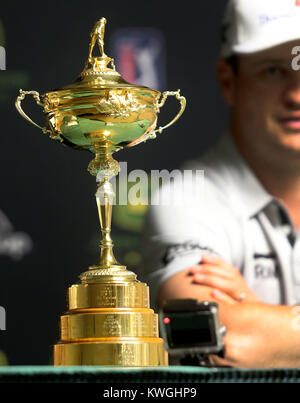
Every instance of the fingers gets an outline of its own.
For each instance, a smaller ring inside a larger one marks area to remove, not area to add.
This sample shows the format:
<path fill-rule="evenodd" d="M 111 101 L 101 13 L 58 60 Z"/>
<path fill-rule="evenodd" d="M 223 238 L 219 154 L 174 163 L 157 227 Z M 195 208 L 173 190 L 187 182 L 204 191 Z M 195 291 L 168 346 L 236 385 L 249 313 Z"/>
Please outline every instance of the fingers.
<path fill-rule="evenodd" d="M 224 294 L 227 294 L 229 298 L 233 299 L 237 302 L 243 302 L 247 300 L 247 302 L 260 302 L 260 300 L 256 294 L 248 287 L 238 268 L 223 261 L 223 260 L 216 256 L 204 253 L 201 260 L 202 264 L 192 266 L 189 270 L 189 274 L 192 275 L 192 279 L 194 283 L 204 285 L 220 291 Z"/>
<path fill-rule="evenodd" d="M 213 264 L 222 265 L 222 267 L 225 263 L 224 260 L 213 254 L 207 253 L 202 253 L 201 260 L 202 261 L 206 262 L 204 263 L 209 263 Z"/>
<path fill-rule="evenodd" d="M 219 274 L 214 270 L 209 267 L 204 270 L 196 272 L 193 276 L 193 281 L 198 284 L 204 285 L 223 292 L 227 294 L 231 298 L 235 299 L 237 301 L 242 302 L 248 295 L 250 290 L 245 286 L 244 282 L 241 282 L 238 278 L 226 277 Z"/>
<path fill-rule="evenodd" d="M 232 363 L 228 360 L 226 358 L 222 358 L 216 355 L 209 355 L 210 359 L 213 365 L 218 366 L 232 366 Z"/>
<path fill-rule="evenodd" d="M 239 294 L 241 293 L 237 291 L 236 288 L 235 282 L 228 278 L 222 277 L 221 276 L 210 273 L 198 273 L 194 275 L 194 281 L 198 283 L 198 284 L 202 284 L 210 287 L 213 288 L 219 289 L 227 294 L 231 297 L 237 299 L 239 299 Z"/>
<path fill-rule="evenodd" d="M 235 275 L 229 271 L 225 271 L 223 267 L 208 265 L 210 264 L 202 264 L 200 265 L 196 265 L 191 267 L 189 271 L 192 274 L 196 276 L 199 274 L 213 274 L 222 277 L 226 278 L 231 279 L 231 280 L 235 278 Z"/>
<path fill-rule="evenodd" d="M 221 291 L 217 289 L 213 289 L 211 292 L 211 296 L 216 300 L 219 302 L 222 302 L 230 304 L 236 304 L 237 302 L 235 299 L 231 298 L 228 294 L 224 293 Z"/>
<path fill-rule="evenodd" d="M 219 267 L 233 274 L 233 275 L 240 271 L 238 269 L 238 268 L 226 262 L 220 258 L 214 255 L 206 253 L 203 253 L 201 257 L 201 263 L 215 266 Z"/>

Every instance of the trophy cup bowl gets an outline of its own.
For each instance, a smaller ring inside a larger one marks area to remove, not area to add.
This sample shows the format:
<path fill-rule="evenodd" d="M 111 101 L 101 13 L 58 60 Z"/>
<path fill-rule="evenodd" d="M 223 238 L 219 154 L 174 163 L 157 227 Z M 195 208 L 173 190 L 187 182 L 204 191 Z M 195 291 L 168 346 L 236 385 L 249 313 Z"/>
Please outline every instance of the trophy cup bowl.
<path fill-rule="evenodd" d="M 102 234 L 99 263 L 91 266 L 79 276 L 82 283 L 72 285 L 69 289 L 69 309 L 61 318 L 60 340 L 54 346 L 54 365 L 105 365 L 128 366 L 150 366 L 167 365 L 168 358 L 158 331 L 158 317 L 149 306 L 149 290 L 147 285 L 138 281 L 135 274 L 116 261 L 113 252 L 113 242 L 110 235 L 112 207 L 115 194 L 110 179 L 119 173 L 119 163 L 111 156 L 114 152 L 127 147 L 131 147 L 155 137 L 179 118 L 185 109 L 186 101 L 179 91 L 167 91 L 163 93 L 149 88 L 127 83 L 115 69 L 114 61 L 104 53 L 104 34 L 106 19 L 102 17 L 95 25 L 92 31 L 88 58 L 82 72 L 73 84 L 48 92 L 41 96 L 37 91 L 21 91 L 15 103 L 17 109 L 24 118 L 54 139 L 75 149 L 91 151 L 96 157 L 89 163 L 88 171 L 97 178 L 96 198 Z M 169 95 L 177 97 L 181 109 L 170 123 L 157 129 L 157 115 Z M 39 106 L 43 108 L 46 124 L 43 128 L 31 120 L 22 109 L 21 104 L 26 95 L 32 95 Z M 97 42 L 101 56 L 93 56 L 93 48 Z"/>

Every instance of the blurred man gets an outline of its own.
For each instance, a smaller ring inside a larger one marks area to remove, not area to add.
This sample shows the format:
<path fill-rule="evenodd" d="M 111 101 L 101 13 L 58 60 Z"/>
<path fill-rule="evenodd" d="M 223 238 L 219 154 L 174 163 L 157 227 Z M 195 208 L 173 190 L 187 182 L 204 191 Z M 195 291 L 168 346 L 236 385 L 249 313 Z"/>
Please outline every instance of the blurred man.
<path fill-rule="evenodd" d="M 196 298 L 200 300 L 213 300 L 219 303 L 220 319 L 227 328 L 225 360 L 214 356 L 215 364 L 242 367 L 300 367 L 300 307 L 295 306 L 300 302 L 300 70 L 292 69 L 293 49 L 300 44 L 300 2 L 293 0 L 233 0 L 228 3 L 223 23 L 221 56 L 217 63 L 217 75 L 222 93 L 230 109 L 230 123 L 228 129 L 213 148 L 199 160 L 196 168 L 204 170 L 205 181 L 203 195 L 198 202 L 186 208 L 173 206 L 151 206 L 146 220 L 143 271 L 152 292 L 152 301 L 159 305 L 167 298 Z"/>

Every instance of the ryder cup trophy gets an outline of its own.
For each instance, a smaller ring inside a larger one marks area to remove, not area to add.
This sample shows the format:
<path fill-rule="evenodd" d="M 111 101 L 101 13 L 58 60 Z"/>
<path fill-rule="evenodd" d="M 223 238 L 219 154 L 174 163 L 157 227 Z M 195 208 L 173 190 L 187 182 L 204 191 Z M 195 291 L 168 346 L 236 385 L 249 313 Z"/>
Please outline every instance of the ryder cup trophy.
<path fill-rule="evenodd" d="M 60 339 L 54 346 L 53 362 L 57 366 L 71 365 L 144 366 L 168 366 L 168 358 L 158 331 L 158 317 L 150 307 L 148 285 L 137 280 L 136 275 L 116 260 L 113 253 L 113 242 L 110 234 L 111 228 L 112 207 L 115 194 L 110 180 L 119 173 L 119 164 L 111 154 L 126 147 L 131 147 L 153 138 L 177 120 L 184 111 L 186 102 L 179 91 L 162 93 L 148 88 L 127 83 L 116 70 L 113 60 L 104 53 L 104 33 L 106 21 L 103 17 L 95 25 L 92 31 L 88 57 L 82 72 L 73 84 L 48 92 L 41 96 L 35 91 L 21 91 L 15 102 L 17 109 L 22 116 L 52 138 L 73 148 L 93 152 L 95 156 L 88 166 L 88 171 L 97 178 L 97 186 L 96 197 L 102 234 L 99 262 L 89 268 L 79 276 L 81 282 L 69 287 L 69 310 L 61 316 Z M 157 115 L 169 95 L 174 95 L 180 103 L 180 109 L 176 117 L 164 127 L 157 128 Z M 43 109 L 46 122 L 45 127 L 39 126 L 26 115 L 21 106 L 21 102 L 27 94 L 33 95 L 36 101 Z M 92 55 L 96 43 L 99 48 L 100 56 Z"/>

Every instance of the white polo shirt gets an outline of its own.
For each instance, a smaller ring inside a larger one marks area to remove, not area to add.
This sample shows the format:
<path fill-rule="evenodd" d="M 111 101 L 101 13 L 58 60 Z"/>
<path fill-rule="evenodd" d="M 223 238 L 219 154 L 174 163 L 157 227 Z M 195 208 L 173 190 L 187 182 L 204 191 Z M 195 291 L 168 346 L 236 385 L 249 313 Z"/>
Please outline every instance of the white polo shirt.
<path fill-rule="evenodd" d="M 290 218 L 283 203 L 266 192 L 244 159 L 238 151 L 230 134 L 226 132 L 212 148 L 194 165 L 194 169 L 204 170 L 204 184 L 202 194 L 194 203 L 182 206 L 170 205 L 151 205 L 148 210 L 143 232 L 141 249 L 143 258 L 137 278 L 149 285 L 151 294 L 151 305 L 155 308 L 158 289 L 172 275 L 200 262 L 202 252 L 207 251 L 218 255 L 222 258 L 240 269 L 248 285 L 265 303 L 294 305 L 300 303 L 300 234 L 294 231 Z M 185 200 L 194 198 L 193 182 L 183 188 L 176 185 L 176 180 L 174 184 L 164 186 L 157 195 L 169 192 L 171 185 L 177 193 L 184 191 Z"/>

